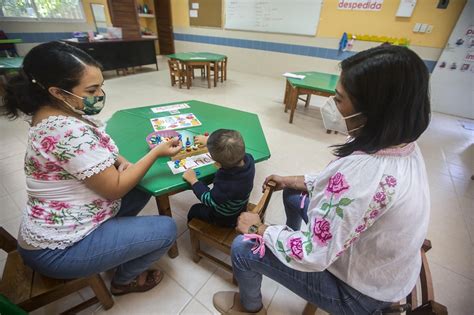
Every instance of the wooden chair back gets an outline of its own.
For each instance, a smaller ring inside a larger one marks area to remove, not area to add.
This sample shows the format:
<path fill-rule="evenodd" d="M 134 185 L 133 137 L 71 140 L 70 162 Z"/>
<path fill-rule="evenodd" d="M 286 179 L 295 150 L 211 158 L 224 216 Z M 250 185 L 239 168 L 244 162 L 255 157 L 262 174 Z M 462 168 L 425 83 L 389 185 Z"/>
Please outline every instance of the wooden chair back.
<path fill-rule="evenodd" d="M 114 302 L 100 275 L 95 275 L 85 278 L 66 280 L 53 279 L 42 275 L 36 272 L 24 264 L 22 259 L 17 250 L 17 240 L 4 229 L 0 226 L 0 248 L 8 253 L 3 275 L 0 281 L 0 292 L 13 303 L 22 309 L 28 312 L 32 311 L 80 290 L 86 287 L 91 287 L 95 294 L 94 297 L 66 311 L 68 313 L 76 313 L 99 302 L 103 305 L 104 309 L 109 309 L 113 306 Z"/>
<path fill-rule="evenodd" d="M 182 64 L 177 60 L 173 59 L 169 59 L 168 62 L 170 74 L 171 85 L 174 86 L 178 81 L 178 85 L 180 89 L 181 88 L 183 83 L 186 81 L 186 72 Z"/>
<path fill-rule="evenodd" d="M 231 247 L 233 241 L 238 234 L 234 228 L 221 227 L 208 223 L 198 219 L 194 218 L 188 224 L 190 235 L 194 262 L 198 263 L 202 257 L 206 258 L 223 268 L 231 272 L 232 272 L 232 267 L 224 261 L 204 251 L 201 247 L 201 241 L 215 248 L 228 255 L 230 255 Z M 263 221 L 264 216 L 273 192 L 276 186 L 274 182 L 270 180 L 262 196 L 256 205 L 249 203 L 246 210 L 258 214 Z"/>
<path fill-rule="evenodd" d="M 417 315 L 448 315 L 447 309 L 445 306 L 434 301 L 434 293 L 431 274 L 429 267 L 428 261 L 425 253 L 432 248 L 430 240 L 425 239 L 425 240 L 420 251 L 422 262 L 419 279 L 419 281 L 415 286 L 410 294 L 406 298 L 406 299 L 394 304 L 391 306 L 382 310 L 379 314 L 401 314 L 403 313 Z M 303 315 L 314 315 L 318 307 L 308 302 L 303 312 Z M 418 304 L 418 291 L 421 291 L 421 300 Z"/>

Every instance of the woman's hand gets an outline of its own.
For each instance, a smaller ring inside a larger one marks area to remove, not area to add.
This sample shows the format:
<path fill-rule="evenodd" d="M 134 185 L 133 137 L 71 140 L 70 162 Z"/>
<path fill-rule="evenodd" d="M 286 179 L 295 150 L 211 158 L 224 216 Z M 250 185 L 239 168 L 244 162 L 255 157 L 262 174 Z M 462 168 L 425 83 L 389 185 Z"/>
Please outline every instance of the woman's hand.
<path fill-rule="evenodd" d="M 270 181 L 274 181 L 276 184 L 274 191 L 282 190 L 283 189 L 287 187 L 286 180 L 287 182 L 286 177 L 281 176 L 277 175 L 269 175 L 265 180 L 262 186 L 262 192 L 264 192 L 268 182 Z"/>
<path fill-rule="evenodd" d="M 198 180 L 195 171 L 192 169 L 187 169 L 183 174 L 183 179 L 188 182 L 191 186 L 195 184 Z"/>
<path fill-rule="evenodd" d="M 261 224 L 261 221 L 259 215 L 255 213 L 247 212 L 242 212 L 238 218 L 236 230 L 241 233 L 244 234 L 248 233 L 250 226 L 253 225 Z"/>
<path fill-rule="evenodd" d="M 153 149 L 157 153 L 159 157 L 166 156 L 173 156 L 180 152 L 182 148 L 182 144 L 177 137 L 165 142 L 162 142 Z"/>

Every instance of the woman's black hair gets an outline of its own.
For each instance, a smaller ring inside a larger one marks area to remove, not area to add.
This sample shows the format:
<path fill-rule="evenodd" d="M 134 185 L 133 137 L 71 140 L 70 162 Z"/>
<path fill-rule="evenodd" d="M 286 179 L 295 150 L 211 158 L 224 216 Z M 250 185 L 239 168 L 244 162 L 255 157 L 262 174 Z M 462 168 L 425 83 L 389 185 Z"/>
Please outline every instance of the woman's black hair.
<path fill-rule="evenodd" d="M 362 112 L 368 120 L 352 140 L 344 144 L 335 146 L 334 154 L 340 157 L 348 156 L 355 151 L 361 151 L 370 154 L 389 147 L 415 141 L 428 127 L 430 120 L 429 74 L 427 67 L 417 54 L 405 47 L 384 45 L 360 52 L 342 61 L 340 81 L 357 112 Z"/>
<path fill-rule="evenodd" d="M 82 75 L 86 65 L 88 65 L 100 68 L 100 64 L 85 52 L 70 45 L 58 41 L 54 41 L 39 45 L 31 49 L 25 57 L 23 63 L 22 68 L 19 73 L 10 79 L 7 83 L 5 96 L 3 97 L 4 107 L 1 114 L 12 119 L 17 118 L 21 112 L 27 115 L 33 115 L 41 106 L 54 104 L 58 101 L 49 93 L 48 88 L 53 87 L 57 87 L 69 91 L 79 84 Z"/>

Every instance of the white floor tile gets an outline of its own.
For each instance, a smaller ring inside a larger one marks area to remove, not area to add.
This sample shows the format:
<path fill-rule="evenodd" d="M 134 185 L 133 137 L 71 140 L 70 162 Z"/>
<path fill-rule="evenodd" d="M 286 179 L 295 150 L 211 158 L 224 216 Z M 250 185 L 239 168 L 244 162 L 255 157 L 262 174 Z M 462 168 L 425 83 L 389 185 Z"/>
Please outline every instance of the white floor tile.
<path fill-rule="evenodd" d="M 210 315 L 213 313 L 209 310 L 203 305 L 198 301 L 194 298 L 185 308 L 180 314 L 183 315 Z"/>

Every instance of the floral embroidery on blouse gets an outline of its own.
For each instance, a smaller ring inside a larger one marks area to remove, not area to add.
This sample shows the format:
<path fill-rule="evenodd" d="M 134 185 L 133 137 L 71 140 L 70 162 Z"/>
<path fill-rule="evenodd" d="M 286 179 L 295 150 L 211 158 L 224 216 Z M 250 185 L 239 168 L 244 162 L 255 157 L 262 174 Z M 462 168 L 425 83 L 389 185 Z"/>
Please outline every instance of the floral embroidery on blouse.
<path fill-rule="evenodd" d="M 363 223 L 357 226 L 354 231 L 350 234 L 348 238 L 345 242 L 342 250 L 337 253 L 335 257 L 338 257 L 357 240 L 360 236 L 360 234 L 366 230 L 374 223 L 376 219 L 392 200 L 395 190 L 394 188 L 397 186 L 397 182 L 396 178 L 390 175 L 385 174 L 380 182 L 377 190 L 370 203 L 368 208 L 365 213 L 363 219 Z"/>
<path fill-rule="evenodd" d="M 353 199 L 342 197 L 350 188 L 343 174 L 338 172 L 332 176 L 331 176 L 326 187 L 324 194 L 327 199 L 323 200 L 321 207 L 318 211 L 321 214 L 315 218 L 313 223 L 309 223 L 309 231 L 304 231 L 302 232 L 306 239 L 304 241 L 299 237 L 290 238 L 287 243 L 285 248 L 280 240 L 277 241 L 277 246 L 278 250 L 285 258 L 288 263 L 293 259 L 301 260 L 303 257 L 303 247 L 308 256 L 313 250 L 313 243 L 321 247 L 325 247 L 332 238 L 331 227 L 330 221 L 325 218 L 334 210 L 336 215 L 342 220 L 344 217 L 344 208 L 352 203 Z"/>
<path fill-rule="evenodd" d="M 28 198 L 25 215 L 22 224 L 21 233 L 25 241 L 36 247 L 53 249 L 66 247 L 80 240 L 102 223 L 115 215 L 120 207 L 121 200 L 107 200 L 85 187 L 83 180 L 100 172 L 114 164 L 118 155 L 118 150 L 113 141 L 104 131 L 75 118 L 62 116 L 51 116 L 30 129 L 24 168 L 27 179 Z"/>

